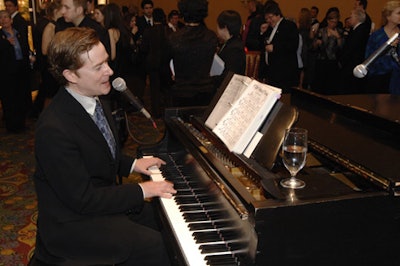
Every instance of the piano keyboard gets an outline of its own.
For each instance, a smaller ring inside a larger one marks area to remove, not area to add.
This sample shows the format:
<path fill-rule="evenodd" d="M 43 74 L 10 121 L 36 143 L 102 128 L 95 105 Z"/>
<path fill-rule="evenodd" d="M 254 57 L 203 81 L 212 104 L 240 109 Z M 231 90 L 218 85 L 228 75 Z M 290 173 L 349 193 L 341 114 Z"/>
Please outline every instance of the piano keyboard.
<path fill-rule="evenodd" d="M 184 167 L 175 165 L 173 159 L 160 169 L 155 166 L 150 168 L 152 181 L 158 181 L 167 180 L 174 183 L 174 187 L 178 193 L 170 199 L 160 198 L 160 202 L 176 240 L 178 243 L 186 261 L 186 265 L 194 266 L 192 265 L 240 265 L 239 260 L 236 254 L 240 253 L 249 248 L 244 243 L 237 228 L 239 225 L 230 219 L 231 215 L 226 209 L 223 204 L 219 202 L 218 196 L 210 193 L 209 188 L 191 173 L 185 173 Z"/>

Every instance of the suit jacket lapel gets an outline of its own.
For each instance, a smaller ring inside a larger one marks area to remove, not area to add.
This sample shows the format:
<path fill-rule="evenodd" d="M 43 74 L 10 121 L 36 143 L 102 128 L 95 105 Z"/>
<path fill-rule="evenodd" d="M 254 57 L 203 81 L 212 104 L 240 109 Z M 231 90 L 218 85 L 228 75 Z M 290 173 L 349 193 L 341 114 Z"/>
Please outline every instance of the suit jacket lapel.
<path fill-rule="evenodd" d="M 88 134 L 91 138 L 105 149 L 108 153 L 111 159 L 113 158 L 110 150 L 108 145 L 101 132 L 91 117 L 77 100 L 64 89 L 61 89 L 60 96 L 63 100 L 60 104 L 62 104 L 65 114 L 69 116 L 71 121 L 77 126 L 75 127 L 82 129 L 82 132 Z M 114 125 L 110 121 L 110 114 L 107 112 L 105 112 L 108 121 L 115 138 L 116 134 L 115 135 L 116 130 Z M 118 155 L 118 143 L 116 138 L 117 147 L 116 156 Z"/>

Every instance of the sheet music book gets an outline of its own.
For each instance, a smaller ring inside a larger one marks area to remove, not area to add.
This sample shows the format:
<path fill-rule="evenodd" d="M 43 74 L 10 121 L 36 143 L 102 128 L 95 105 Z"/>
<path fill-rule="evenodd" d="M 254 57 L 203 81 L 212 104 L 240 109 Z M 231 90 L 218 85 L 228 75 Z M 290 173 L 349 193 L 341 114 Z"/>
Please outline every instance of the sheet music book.
<path fill-rule="evenodd" d="M 265 120 L 275 103 L 281 97 L 281 89 L 259 82 L 248 77 L 235 74 L 227 86 L 205 123 L 224 143 L 231 152 L 239 153 L 243 152 Z"/>

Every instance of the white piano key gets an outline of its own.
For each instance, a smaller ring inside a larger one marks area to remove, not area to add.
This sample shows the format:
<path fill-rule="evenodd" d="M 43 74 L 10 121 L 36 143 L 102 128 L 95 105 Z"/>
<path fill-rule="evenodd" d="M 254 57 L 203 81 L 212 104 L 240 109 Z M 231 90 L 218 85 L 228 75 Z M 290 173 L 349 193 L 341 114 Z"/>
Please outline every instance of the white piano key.
<path fill-rule="evenodd" d="M 202 255 L 198 245 L 193 238 L 192 233 L 189 229 L 187 224 L 184 219 L 181 212 L 180 213 L 179 207 L 175 202 L 173 198 L 169 199 L 164 198 L 160 198 L 161 205 L 164 211 L 167 215 L 168 221 L 176 238 L 181 250 L 184 254 L 185 259 L 187 265 L 194 266 L 199 266 L 206 265 L 205 255 Z M 157 167 L 151 167 L 149 170 L 153 173 L 151 177 L 153 181 L 160 181 L 165 180 L 160 171 Z"/>
<path fill-rule="evenodd" d="M 229 251 L 224 251 L 201 254 L 200 245 L 223 244 L 226 242 L 220 241 L 201 243 L 196 243 L 196 241 L 192 235 L 194 231 L 190 231 L 188 224 L 185 220 L 182 213 L 179 208 L 174 199 L 174 197 L 170 198 L 172 199 L 160 198 L 161 205 L 163 209 L 166 214 L 169 224 L 184 256 L 186 261 L 186 264 L 192 266 L 198 266 L 207 265 L 206 256 L 214 255 L 218 255 L 233 254 Z M 148 169 L 153 173 L 150 176 L 153 181 L 161 181 L 165 180 L 160 170 L 155 166 Z"/>

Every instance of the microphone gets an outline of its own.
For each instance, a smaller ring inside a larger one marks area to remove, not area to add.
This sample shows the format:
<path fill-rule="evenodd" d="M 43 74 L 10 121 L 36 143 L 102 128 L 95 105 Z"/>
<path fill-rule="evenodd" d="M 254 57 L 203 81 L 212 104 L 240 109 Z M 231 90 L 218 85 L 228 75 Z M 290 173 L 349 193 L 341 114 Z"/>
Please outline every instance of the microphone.
<path fill-rule="evenodd" d="M 117 77 L 119 78 L 115 78 L 112 82 L 112 87 L 113 85 L 114 89 L 120 92 L 128 99 L 129 103 L 135 107 L 138 110 L 148 119 L 152 122 L 154 128 L 158 128 L 155 122 L 152 118 L 149 112 L 145 109 L 143 105 L 138 98 L 134 95 L 133 95 L 131 91 L 127 88 L 126 83 L 121 77 Z"/>
<path fill-rule="evenodd" d="M 373 53 L 361 64 L 356 66 L 353 70 L 353 75 L 358 78 L 362 78 L 366 76 L 368 72 L 368 66 L 373 62 L 381 55 L 387 51 L 391 46 L 392 43 L 398 38 L 399 34 L 400 33 L 396 33 L 387 41 L 382 45 Z"/>

